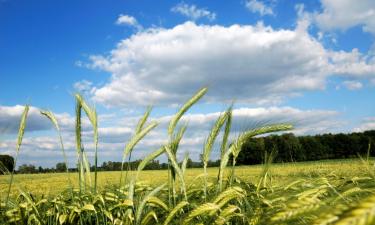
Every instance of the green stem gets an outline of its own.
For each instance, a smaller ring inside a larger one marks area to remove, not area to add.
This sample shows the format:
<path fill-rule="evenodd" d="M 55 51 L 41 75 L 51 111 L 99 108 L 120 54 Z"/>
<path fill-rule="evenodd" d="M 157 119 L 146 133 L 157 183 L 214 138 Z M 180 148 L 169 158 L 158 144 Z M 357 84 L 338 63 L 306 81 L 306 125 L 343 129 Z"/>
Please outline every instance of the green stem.
<path fill-rule="evenodd" d="M 204 163 L 204 198 L 206 202 L 207 200 L 207 184 L 208 186 L 207 179 L 207 163 Z"/>
<path fill-rule="evenodd" d="M 14 162 L 14 164 L 12 172 L 10 176 L 10 179 L 8 189 L 6 201 L 6 207 L 8 206 L 9 196 L 10 198 L 10 193 L 13 181 L 14 172 L 15 170 L 18 157 L 18 152 L 17 152 Z"/>
<path fill-rule="evenodd" d="M 230 181 L 229 186 L 231 187 L 233 182 L 235 171 L 236 158 L 233 157 L 232 166 L 231 170 Z"/>

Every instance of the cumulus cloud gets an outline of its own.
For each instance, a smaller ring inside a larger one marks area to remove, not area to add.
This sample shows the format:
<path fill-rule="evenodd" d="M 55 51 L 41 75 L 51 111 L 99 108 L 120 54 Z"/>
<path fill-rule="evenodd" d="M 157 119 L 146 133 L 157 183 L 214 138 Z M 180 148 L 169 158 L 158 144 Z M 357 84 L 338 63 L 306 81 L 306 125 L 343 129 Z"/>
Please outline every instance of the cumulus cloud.
<path fill-rule="evenodd" d="M 363 84 L 361 82 L 357 81 L 344 81 L 343 84 L 343 86 L 350 90 L 358 90 L 362 88 L 363 86 Z"/>
<path fill-rule="evenodd" d="M 116 19 L 116 24 L 119 25 L 125 25 L 129 26 L 134 27 L 139 30 L 143 29 L 142 28 L 142 27 L 138 22 L 135 17 L 128 15 L 126 15 L 120 14 L 117 20 Z"/>
<path fill-rule="evenodd" d="M 369 32 L 375 35 L 375 1 L 371 0 L 363 0 L 359 1 L 355 0 L 321 0 L 323 12 L 315 14 L 315 20 L 318 26 L 323 30 L 327 31 L 338 30 L 342 30 L 344 31 L 349 28 L 356 26 L 361 26 L 365 32 Z"/>
<path fill-rule="evenodd" d="M 302 110 L 291 107 L 263 107 L 253 108 L 244 107 L 233 110 L 233 131 L 237 132 L 241 132 L 258 125 L 277 123 L 292 123 L 295 127 L 294 132 L 298 134 L 305 134 L 321 132 L 329 130 L 333 130 L 343 125 L 342 121 L 333 120 L 340 114 L 336 111 L 322 110 Z M 181 121 L 189 124 L 192 130 L 196 131 L 201 129 L 207 133 L 215 121 L 223 112 L 212 112 L 214 113 L 198 114 L 189 114 L 183 117 Z M 158 119 L 163 124 L 168 122 L 171 118 L 171 116 L 166 116 Z"/>
<path fill-rule="evenodd" d="M 0 135 L 5 134 L 17 134 L 21 117 L 24 110 L 24 106 L 19 105 L 11 106 L 4 106 L 0 105 Z M 40 108 L 32 106 L 30 106 L 27 119 L 26 126 L 26 132 L 43 131 L 51 130 L 53 127 L 51 122 L 44 116 L 40 114 Z M 75 127 L 75 118 L 67 113 L 55 113 L 55 116 L 59 124 L 60 128 L 63 132 L 69 132 L 74 131 Z M 87 131 L 90 127 L 90 122 L 85 116 L 82 120 L 82 129 Z"/>
<path fill-rule="evenodd" d="M 212 21 L 216 19 L 216 13 L 211 12 L 206 9 L 202 8 L 198 8 L 195 4 L 189 5 L 183 2 L 182 2 L 178 4 L 171 9 L 172 12 L 181 14 L 181 15 L 185 16 L 194 21 L 198 20 L 202 18 L 206 18 L 210 21 Z"/>
<path fill-rule="evenodd" d="M 258 13 L 262 16 L 269 15 L 274 15 L 274 13 L 272 7 L 268 5 L 261 1 L 255 0 L 250 0 L 246 1 L 245 5 L 247 9 L 254 13 Z"/>
<path fill-rule="evenodd" d="M 73 84 L 74 89 L 80 93 L 84 93 L 88 94 L 92 88 L 93 83 L 90 81 L 86 80 L 82 80 L 82 81 L 77 82 Z"/>
<path fill-rule="evenodd" d="M 368 130 L 375 130 L 375 117 L 369 117 L 364 119 L 363 119 L 362 123 L 357 127 L 356 127 L 352 130 L 355 132 L 362 132 Z"/>
<path fill-rule="evenodd" d="M 24 106 L 18 105 L 13 106 L 0 106 L 0 133 L 16 133 L 18 132 L 21 116 L 24 110 Z M 43 119 L 38 109 L 34 107 L 30 107 L 28 115 L 26 130 L 29 131 L 37 131 L 49 129 L 51 128 L 49 121 Z"/>
<path fill-rule="evenodd" d="M 122 41 L 106 56 L 101 55 L 91 56 L 92 66 L 108 72 L 112 75 L 110 80 L 104 85 L 93 89 L 92 95 L 93 99 L 108 106 L 144 105 L 155 104 L 172 104 L 179 103 L 191 95 L 193 90 L 197 90 L 203 86 L 209 86 L 209 93 L 205 99 L 209 101 L 230 101 L 235 98 L 237 102 L 254 103 L 278 103 L 286 97 L 295 95 L 304 91 L 324 89 L 327 76 L 333 75 L 358 76 L 373 76 L 375 71 L 374 60 L 370 60 L 356 50 L 349 52 L 328 50 L 302 27 L 298 26 L 295 30 L 283 29 L 276 30 L 270 27 L 259 24 L 254 26 L 248 25 L 233 25 L 228 27 L 219 25 L 197 25 L 191 22 L 187 22 L 169 29 L 159 28 L 146 30 Z"/>
<path fill-rule="evenodd" d="M 339 51 L 335 52 L 331 51 L 329 53 L 331 62 L 332 62 L 330 70 L 335 74 L 350 76 L 358 78 L 361 77 L 373 78 L 375 73 L 375 58 L 372 56 L 361 54 L 358 49 L 354 48 L 351 52 Z"/>

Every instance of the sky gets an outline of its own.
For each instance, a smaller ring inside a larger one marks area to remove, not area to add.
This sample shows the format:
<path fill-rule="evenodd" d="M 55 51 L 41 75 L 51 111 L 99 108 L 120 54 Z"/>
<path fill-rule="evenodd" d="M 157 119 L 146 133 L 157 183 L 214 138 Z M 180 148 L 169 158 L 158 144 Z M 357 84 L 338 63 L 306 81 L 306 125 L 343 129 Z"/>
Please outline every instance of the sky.
<path fill-rule="evenodd" d="M 180 159 L 187 152 L 193 160 L 198 160 L 209 131 L 218 116 L 234 102 L 232 138 L 240 133 L 257 125 L 282 122 L 292 123 L 295 128 L 292 132 L 298 135 L 309 135 L 325 133 L 356 132 L 375 129 L 375 38 L 375 0 L 324 0 L 308 1 L 296 0 L 174 1 L 116 0 L 53 0 L 0 0 L 0 154 L 14 154 L 20 117 L 25 103 L 31 106 L 24 138 L 17 165 L 26 163 L 50 168 L 63 160 L 56 132 L 49 121 L 40 115 L 39 110 L 46 109 L 54 112 L 60 125 L 70 167 L 74 166 L 76 159 L 74 128 L 75 93 L 81 93 L 89 103 L 95 107 L 99 116 L 99 165 L 104 161 L 121 161 L 123 148 L 132 135 L 137 122 L 148 106 L 153 105 L 150 121 L 157 120 L 160 125 L 138 144 L 133 154 L 134 158 L 140 159 L 167 142 L 167 125 L 171 117 L 186 100 L 202 87 L 208 87 L 208 94 L 182 118 L 182 123 L 188 123 L 188 128 L 178 153 Z M 84 145 L 91 161 L 93 155 L 92 130 L 86 116 L 83 120 Z M 211 159 L 217 158 L 219 149 L 215 148 Z"/>

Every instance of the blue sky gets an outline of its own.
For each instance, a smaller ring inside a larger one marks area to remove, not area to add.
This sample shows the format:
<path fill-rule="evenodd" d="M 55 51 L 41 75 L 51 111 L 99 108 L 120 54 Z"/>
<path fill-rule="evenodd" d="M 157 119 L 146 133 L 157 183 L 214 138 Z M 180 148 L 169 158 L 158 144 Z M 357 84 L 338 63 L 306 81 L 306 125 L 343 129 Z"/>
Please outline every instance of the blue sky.
<path fill-rule="evenodd" d="M 136 122 L 147 105 L 154 105 L 152 119 L 161 121 L 160 127 L 138 146 L 135 157 L 141 157 L 165 142 L 165 126 L 170 115 L 177 111 L 176 107 L 201 87 L 208 86 L 210 90 L 200 104 L 193 108 L 185 119 L 191 126 L 181 147 L 181 155 L 187 152 L 196 160 L 202 148 L 204 139 L 216 117 L 235 99 L 235 133 L 260 122 L 290 122 L 296 125 L 295 133 L 299 135 L 332 132 L 349 132 L 375 129 L 374 87 L 375 83 L 375 2 L 370 0 L 357 1 L 353 0 L 290 1 L 284 0 L 192 1 L 160 1 L 156 3 L 148 1 L 51 1 L 1 0 L 0 8 L 0 153 L 13 154 L 19 117 L 24 103 L 33 106 L 23 148 L 20 157 L 20 162 L 46 166 L 53 166 L 62 159 L 55 133 L 49 123 L 39 115 L 38 110 L 47 108 L 55 112 L 62 127 L 70 161 L 74 162 L 75 157 L 73 129 L 74 121 L 74 93 L 80 92 L 98 109 L 101 140 L 101 161 L 118 159 L 125 144 L 131 135 Z M 91 140 L 90 129 L 87 124 L 85 133 L 89 153 Z"/>

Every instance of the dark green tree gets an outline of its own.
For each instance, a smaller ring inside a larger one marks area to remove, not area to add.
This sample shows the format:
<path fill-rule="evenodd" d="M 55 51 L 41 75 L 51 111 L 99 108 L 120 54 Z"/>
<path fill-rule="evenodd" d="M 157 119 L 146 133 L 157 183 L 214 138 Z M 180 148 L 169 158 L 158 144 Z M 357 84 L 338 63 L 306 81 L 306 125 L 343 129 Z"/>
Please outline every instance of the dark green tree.
<path fill-rule="evenodd" d="M 60 162 L 56 164 L 56 171 L 59 172 L 66 172 L 66 170 L 67 168 L 65 163 L 64 162 Z"/>
<path fill-rule="evenodd" d="M 4 174 L 10 171 L 13 171 L 14 163 L 14 158 L 12 156 L 8 155 L 0 155 L 0 174 Z M 4 168 L 1 167 L 3 166 Z"/>

